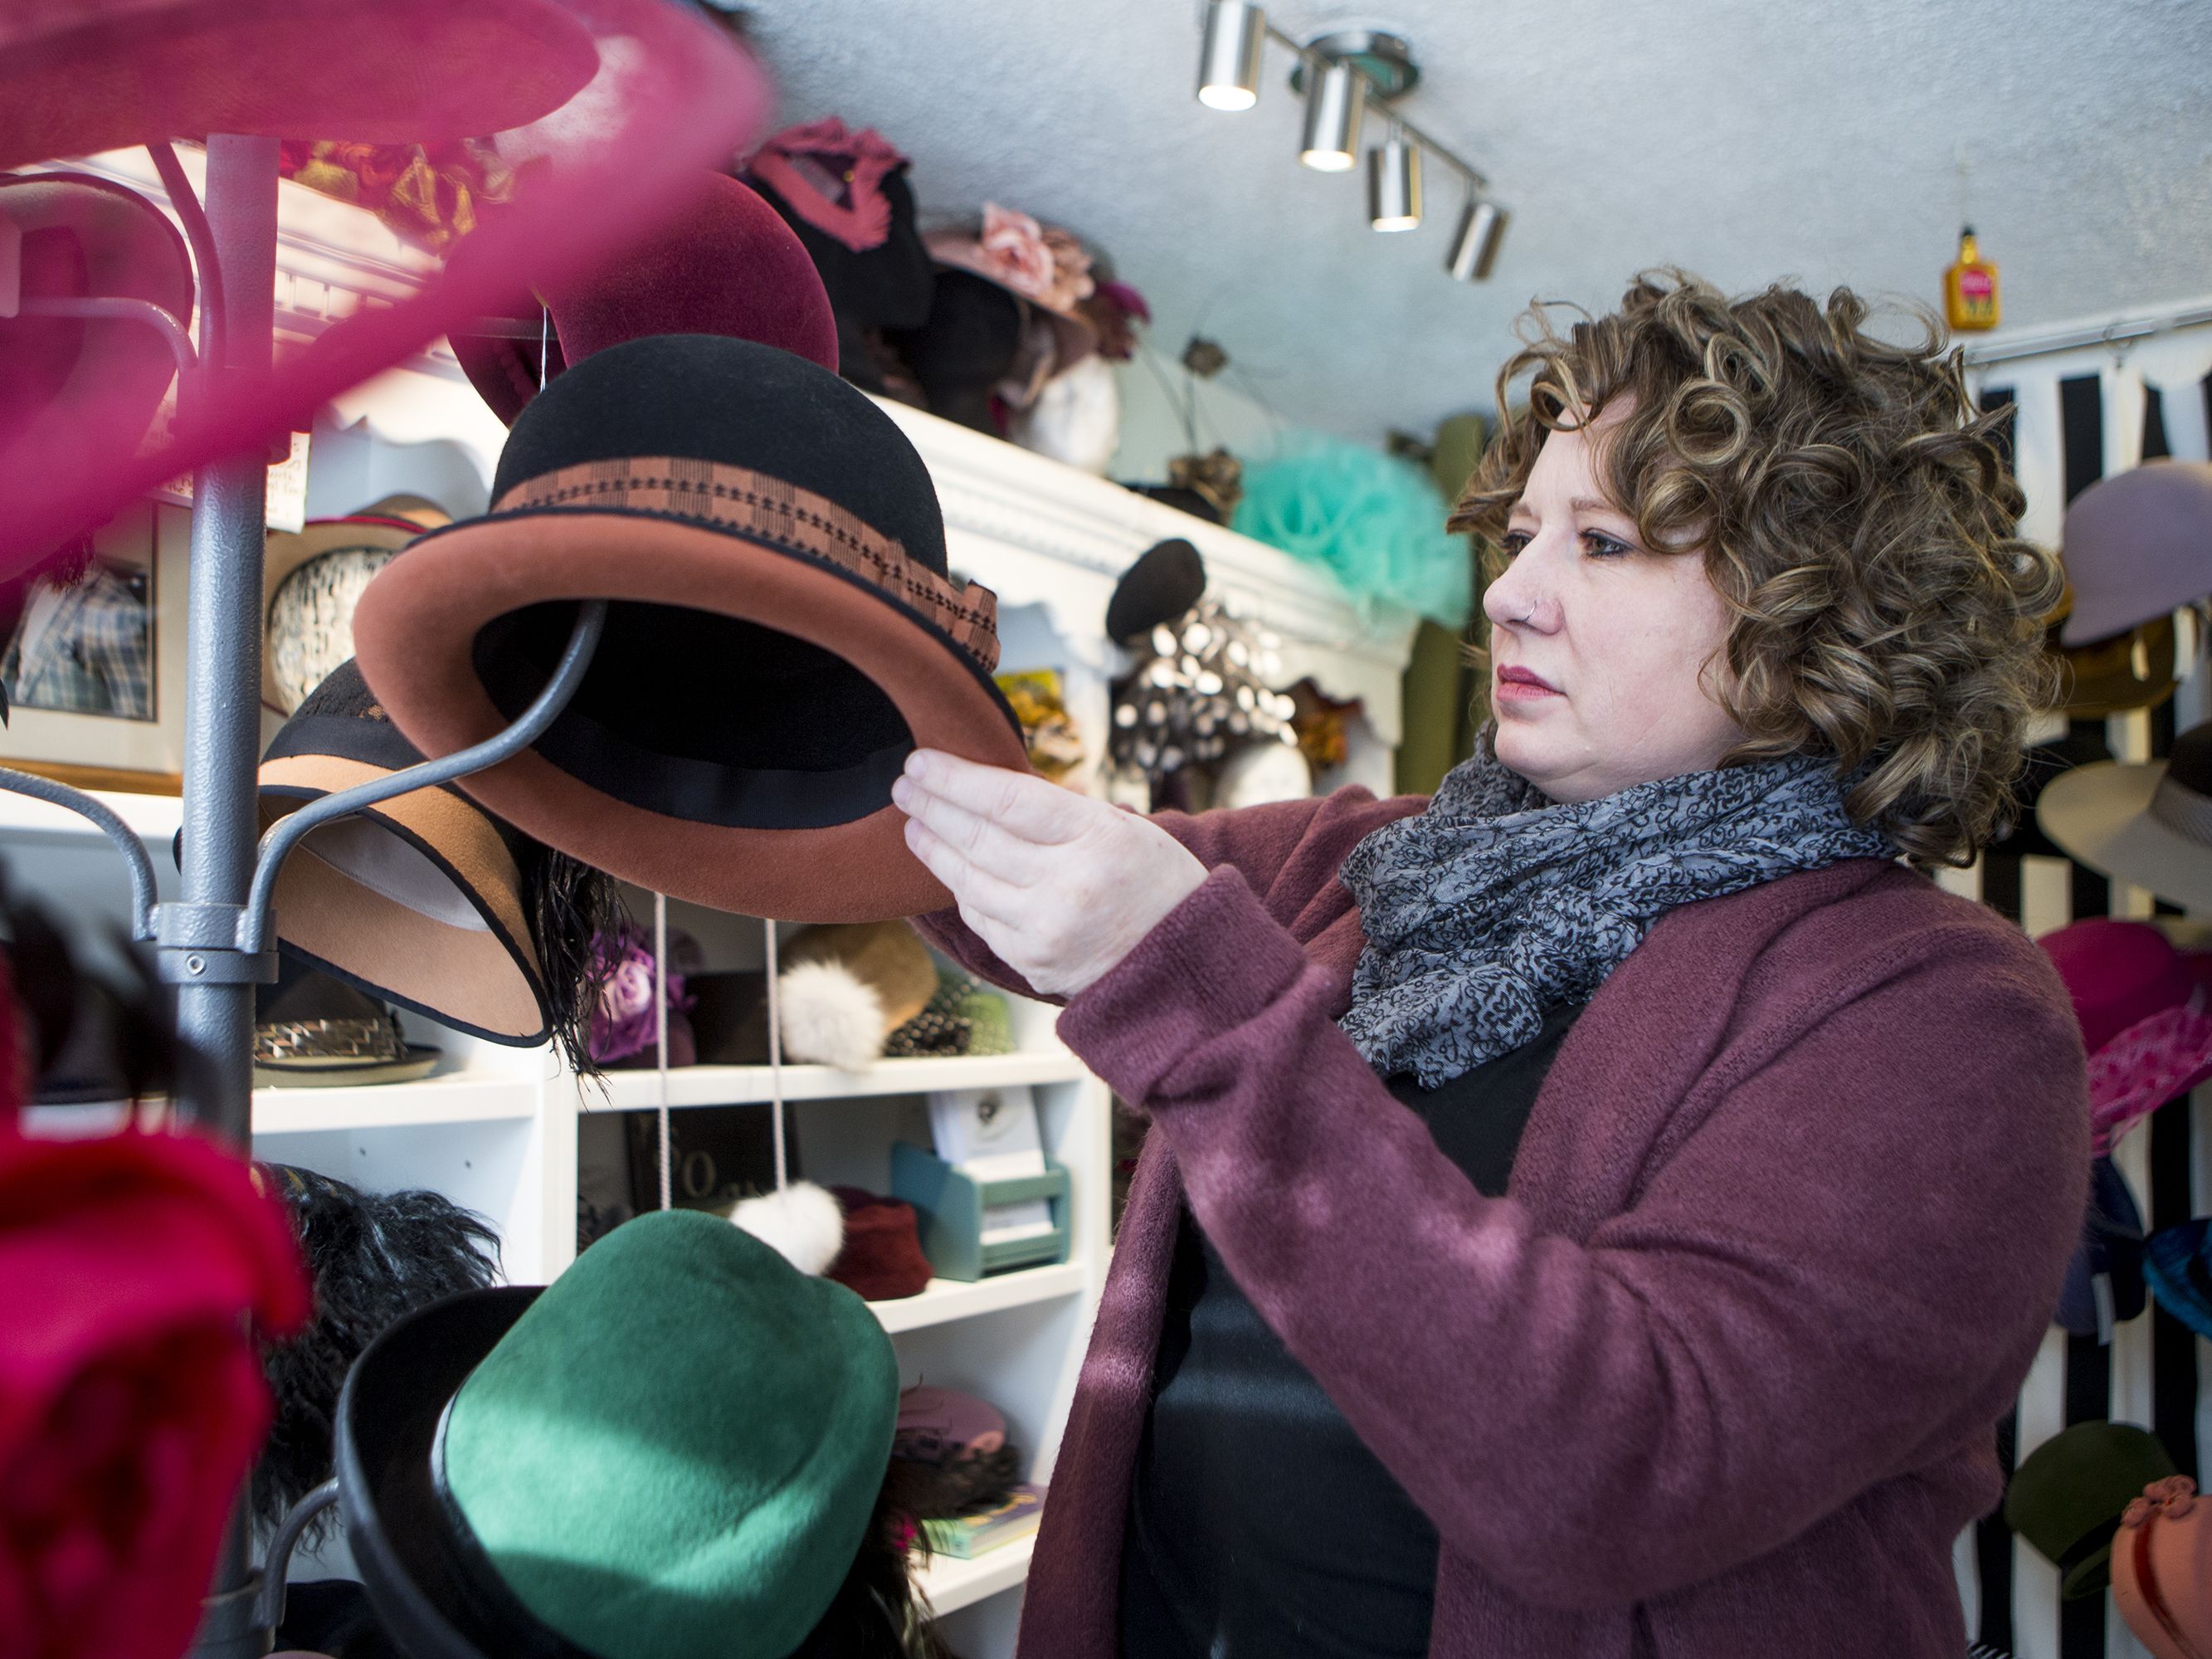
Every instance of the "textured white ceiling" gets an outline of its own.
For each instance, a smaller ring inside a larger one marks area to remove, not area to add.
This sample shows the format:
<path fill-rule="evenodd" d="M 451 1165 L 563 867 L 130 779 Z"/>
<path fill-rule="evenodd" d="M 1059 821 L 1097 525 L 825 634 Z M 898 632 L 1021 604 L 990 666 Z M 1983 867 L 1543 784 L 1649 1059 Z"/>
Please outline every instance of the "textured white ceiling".
<path fill-rule="evenodd" d="M 1193 98 L 1199 9 L 1194 0 L 767 0 L 752 13 L 754 37 L 781 81 L 782 122 L 832 112 L 879 129 L 909 154 L 924 213 L 972 214 L 986 198 L 1064 223 L 1104 247 L 1154 307 L 1153 342 L 1172 355 L 1194 327 L 1224 342 L 1282 419 L 1364 438 L 1484 406 L 1516 312 L 1537 294 L 1604 307 L 1639 266 L 1674 262 L 1735 289 L 1790 276 L 1818 293 L 1835 284 L 1934 301 L 1959 228 L 1958 149 L 1971 161 L 1970 211 L 1987 255 L 2001 265 L 2008 332 L 2212 293 L 2212 7 L 2199 0 L 1409 0 L 1361 16 L 1398 25 L 1414 40 L 1425 76 L 1407 111 L 1484 170 L 1515 216 L 1493 277 L 1476 288 L 1451 282 L 1440 269 L 1460 200 L 1449 174 L 1431 172 L 1427 224 L 1414 233 L 1381 236 L 1365 228 L 1364 174 L 1319 175 L 1295 161 L 1300 106 L 1285 82 L 1290 58 L 1270 46 L 1259 108 L 1238 116 L 1208 111 Z M 1293 35 L 1352 12 L 1284 5 L 1271 15 Z"/>

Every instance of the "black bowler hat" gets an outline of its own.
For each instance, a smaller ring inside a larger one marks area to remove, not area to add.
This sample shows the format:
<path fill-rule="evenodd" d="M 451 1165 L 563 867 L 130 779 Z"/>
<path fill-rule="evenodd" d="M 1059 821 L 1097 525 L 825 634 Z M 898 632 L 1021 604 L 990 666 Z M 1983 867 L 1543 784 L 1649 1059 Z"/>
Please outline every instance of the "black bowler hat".
<path fill-rule="evenodd" d="M 744 914 L 816 921 L 877 920 L 942 908 L 951 896 L 908 851 L 888 790 L 913 748 L 927 745 L 1015 769 L 1026 765 L 1018 725 L 995 685 L 995 602 L 987 589 L 948 576 L 941 516 L 926 465 L 897 425 L 861 393 L 817 364 L 776 348 L 723 337 L 676 335 L 639 339 L 597 353 L 554 380 L 518 417 L 501 456 L 489 514 L 424 536 L 378 574 L 358 604 L 355 643 L 363 676 L 398 727 L 425 753 L 441 756 L 492 736 L 519 715 L 550 677 L 582 599 L 612 599 L 603 639 L 574 700 L 532 749 L 460 787 L 527 834 L 612 874 L 672 896 Z"/>

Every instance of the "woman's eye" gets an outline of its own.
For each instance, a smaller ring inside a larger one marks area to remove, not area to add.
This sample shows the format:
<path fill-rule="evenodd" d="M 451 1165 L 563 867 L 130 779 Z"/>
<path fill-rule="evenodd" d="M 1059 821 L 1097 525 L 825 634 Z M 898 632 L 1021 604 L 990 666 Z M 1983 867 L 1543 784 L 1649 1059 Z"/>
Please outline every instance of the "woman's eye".
<path fill-rule="evenodd" d="M 1633 551 L 1628 544 L 1600 531 L 1583 531 L 1582 538 L 1586 550 L 1591 556 L 1604 558 L 1624 556 Z"/>
<path fill-rule="evenodd" d="M 1532 538 L 1528 532 L 1510 531 L 1501 537 L 1498 545 L 1503 555 L 1509 559 L 1517 556 L 1526 546 Z"/>

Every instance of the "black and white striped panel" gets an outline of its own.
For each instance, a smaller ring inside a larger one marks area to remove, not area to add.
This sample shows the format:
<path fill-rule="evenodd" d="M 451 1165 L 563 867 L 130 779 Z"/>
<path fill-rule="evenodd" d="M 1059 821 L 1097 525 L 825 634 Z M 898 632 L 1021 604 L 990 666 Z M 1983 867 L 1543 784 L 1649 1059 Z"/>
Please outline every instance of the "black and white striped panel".
<path fill-rule="evenodd" d="M 2066 502 L 2099 478 L 2162 455 L 2204 459 L 2212 418 L 2212 383 L 2201 366 L 2166 386 L 2109 360 L 1986 379 L 1980 395 L 1984 409 L 2010 404 L 2012 459 L 2029 501 L 2023 533 L 2056 547 Z M 2119 1328 L 2111 1347 L 2052 1328 L 1999 1440 L 2006 1468 L 2070 1423 L 2112 1418 L 2154 1428 L 2185 1472 L 2197 1474 L 2209 1348 L 2154 1304 L 2153 1312 Z M 2069 1604 L 2059 1600 L 2056 1570 L 1992 1515 L 1960 1541 L 1960 1577 L 1978 1650 L 2030 1659 L 2148 1659 L 2106 1595 Z M 2036 830 L 2032 818 L 1952 885 L 1996 907 L 2037 936 L 2078 918 L 2106 915 L 2145 917 L 2172 908 L 2069 860 Z M 2212 1140 L 2203 1100 L 2159 1112 L 2123 1139 L 2113 1156 L 2156 1227 L 2172 1224 L 2212 1206 L 2199 1164 Z M 2212 715 L 2212 675 L 2204 672 L 2200 664 L 2173 701 L 2159 710 L 2093 721 L 2052 722 L 2038 747 L 2031 790 L 2068 767 L 2097 759 L 2148 760 L 2167 753 L 2175 731 Z"/>

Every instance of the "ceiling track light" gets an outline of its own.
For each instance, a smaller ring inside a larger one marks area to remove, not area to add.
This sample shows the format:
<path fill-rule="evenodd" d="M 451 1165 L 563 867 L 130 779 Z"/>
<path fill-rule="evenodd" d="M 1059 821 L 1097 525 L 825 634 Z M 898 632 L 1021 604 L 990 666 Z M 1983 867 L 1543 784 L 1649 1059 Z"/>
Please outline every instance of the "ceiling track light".
<path fill-rule="evenodd" d="M 1369 212 L 1371 228 L 1377 232 L 1399 232 L 1418 228 L 1422 218 L 1421 153 L 1418 145 L 1410 144 L 1395 126 L 1388 140 L 1368 151 Z"/>
<path fill-rule="evenodd" d="M 1367 156 L 1370 223 L 1378 232 L 1416 229 L 1421 222 L 1423 154 L 1462 177 L 1469 195 L 1444 266 L 1452 277 L 1470 282 L 1487 279 L 1495 265 L 1508 214 L 1489 197 L 1489 181 L 1480 171 L 1391 107 L 1419 79 L 1410 42 L 1401 36 L 1376 28 L 1340 28 L 1300 42 L 1269 23 L 1263 8 L 1248 0 L 1207 0 L 1196 93 L 1200 102 L 1213 109 L 1238 112 L 1255 106 L 1263 44 L 1271 38 L 1296 57 L 1290 85 L 1306 98 L 1299 160 L 1321 172 L 1350 172 L 1359 161 L 1361 124 L 1370 99 L 1382 106 L 1391 123 L 1389 137 Z"/>
<path fill-rule="evenodd" d="M 1448 273 L 1456 280 L 1471 283 L 1486 280 L 1492 273 L 1509 216 L 1505 210 L 1494 203 L 1478 195 L 1471 196 L 1462 212 L 1445 266 Z"/>
<path fill-rule="evenodd" d="M 1248 111 L 1256 104 L 1261 53 L 1267 32 L 1264 9 L 1244 0 L 1210 0 L 1205 21 L 1197 96 L 1200 102 L 1213 109 L 1227 112 Z"/>
<path fill-rule="evenodd" d="M 1368 86 L 1365 77 L 1346 62 L 1328 63 L 1309 78 L 1300 161 L 1308 167 L 1323 172 L 1347 172 L 1358 163 L 1360 131 Z"/>

